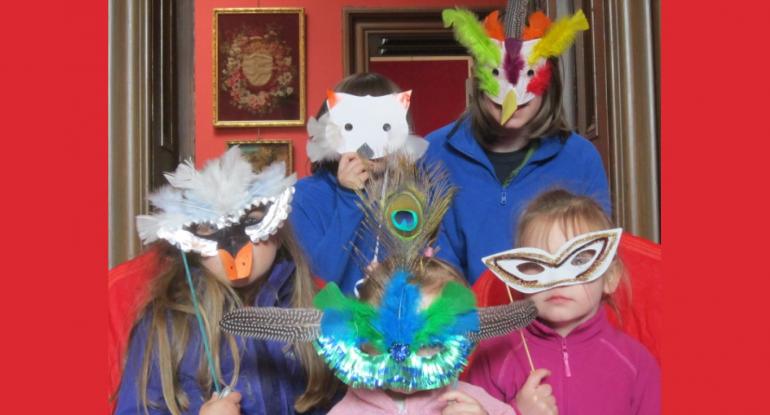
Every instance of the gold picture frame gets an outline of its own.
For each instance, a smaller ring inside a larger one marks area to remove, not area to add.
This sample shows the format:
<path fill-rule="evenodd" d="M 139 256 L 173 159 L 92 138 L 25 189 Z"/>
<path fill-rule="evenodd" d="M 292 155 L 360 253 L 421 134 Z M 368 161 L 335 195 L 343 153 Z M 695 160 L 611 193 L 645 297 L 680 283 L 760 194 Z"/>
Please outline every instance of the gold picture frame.
<path fill-rule="evenodd" d="M 243 127 L 304 126 L 306 118 L 306 90 L 305 17 L 303 8 L 215 8 L 213 12 L 212 33 L 212 52 L 213 124 L 217 127 Z"/>
<path fill-rule="evenodd" d="M 286 176 L 295 172 L 294 166 L 293 143 L 291 140 L 243 140 L 241 141 L 227 141 L 226 146 L 228 149 L 235 145 L 239 146 L 242 152 L 252 166 L 252 168 L 255 172 L 259 172 L 265 167 L 277 161 L 284 161 L 286 164 Z"/>

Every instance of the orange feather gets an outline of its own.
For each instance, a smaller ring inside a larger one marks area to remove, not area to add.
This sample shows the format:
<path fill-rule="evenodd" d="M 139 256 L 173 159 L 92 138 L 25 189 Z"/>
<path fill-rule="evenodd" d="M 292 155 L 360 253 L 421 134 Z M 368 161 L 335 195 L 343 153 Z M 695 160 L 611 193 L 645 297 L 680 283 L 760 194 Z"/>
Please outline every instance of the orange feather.
<path fill-rule="evenodd" d="M 541 11 L 535 11 L 528 17 L 528 25 L 523 31 L 522 36 L 522 40 L 530 40 L 540 38 L 544 36 L 548 28 L 551 24 L 551 19 Z"/>
<path fill-rule="evenodd" d="M 484 22 L 484 27 L 487 34 L 491 38 L 496 39 L 500 41 L 504 41 L 505 37 L 504 30 L 499 20 L 499 11 L 495 10 L 485 17 Z"/>

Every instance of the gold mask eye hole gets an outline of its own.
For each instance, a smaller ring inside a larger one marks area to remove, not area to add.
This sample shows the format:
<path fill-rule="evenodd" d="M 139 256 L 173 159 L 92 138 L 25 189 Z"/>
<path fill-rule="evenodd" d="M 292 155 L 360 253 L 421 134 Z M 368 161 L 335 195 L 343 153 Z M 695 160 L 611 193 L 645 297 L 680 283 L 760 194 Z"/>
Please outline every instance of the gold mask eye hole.
<path fill-rule="evenodd" d="M 518 271 L 526 275 L 537 275 L 545 271 L 544 267 L 536 263 L 532 262 L 526 262 L 518 265 L 516 267 Z"/>
<path fill-rule="evenodd" d="M 596 256 L 597 251 L 592 249 L 588 249 L 581 252 L 574 256 L 572 260 L 570 261 L 571 265 L 575 266 L 579 266 L 584 265 Z"/>

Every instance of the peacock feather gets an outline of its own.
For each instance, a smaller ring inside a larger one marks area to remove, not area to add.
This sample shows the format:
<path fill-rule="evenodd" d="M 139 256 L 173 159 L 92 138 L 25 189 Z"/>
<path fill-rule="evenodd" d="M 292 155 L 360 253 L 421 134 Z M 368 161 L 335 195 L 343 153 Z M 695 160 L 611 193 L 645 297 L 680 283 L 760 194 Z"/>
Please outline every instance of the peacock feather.
<path fill-rule="evenodd" d="M 390 160 L 384 179 L 369 180 L 365 189 L 358 192 L 360 200 L 359 206 L 365 214 L 364 228 L 379 240 L 383 250 L 394 264 L 394 268 L 414 273 L 417 265 L 424 251 L 435 239 L 441 220 L 448 209 L 456 191 L 455 187 L 450 184 L 446 170 L 440 164 L 418 165 L 408 157 L 397 156 Z"/>

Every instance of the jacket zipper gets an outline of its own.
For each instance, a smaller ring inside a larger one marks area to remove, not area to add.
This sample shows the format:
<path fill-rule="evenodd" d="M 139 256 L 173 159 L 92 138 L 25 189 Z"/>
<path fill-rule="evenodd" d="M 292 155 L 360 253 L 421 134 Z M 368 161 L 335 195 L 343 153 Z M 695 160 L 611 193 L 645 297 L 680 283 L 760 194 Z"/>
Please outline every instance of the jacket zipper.
<path fill-rule="evenodd" d="M 511 172 L 510 176 L 503 182 L 501 184 L 501 192 L 500 205 L 506 206 L 507 202 L 507 192 L 506 188 L 510 186 L 512 182 L 516 179 L 518 175 L 528 162 L 538 146 L 536 145 L 530 145 L 524 158 L 519 166 Z"/>
<path fill-rule="evenodd" d="M 571 369 L 569 363 L 569 356 L 567 348 L 566 339 L 562 337 L 562 351 L 565 374 L 567 378 L 571 377 Z"/>

